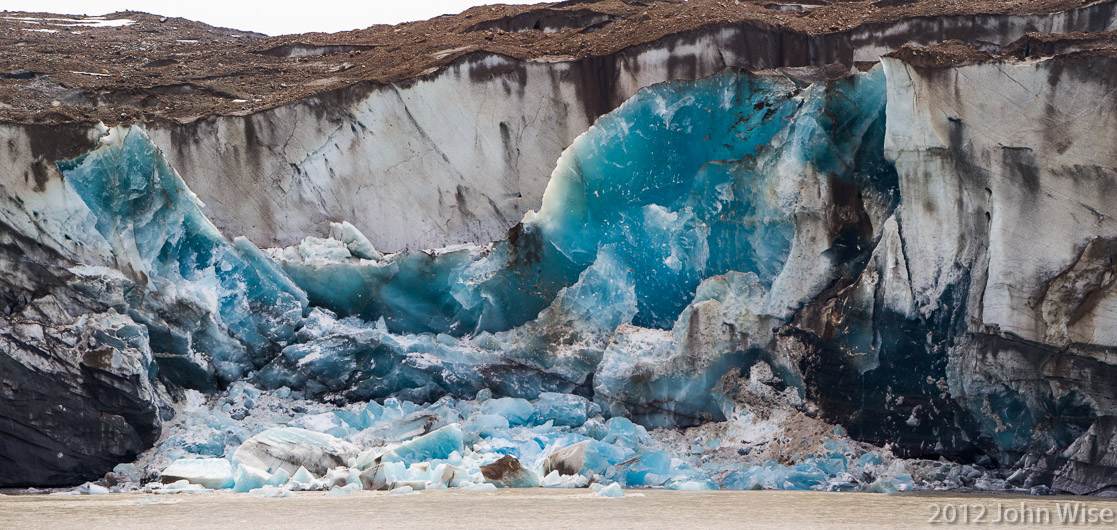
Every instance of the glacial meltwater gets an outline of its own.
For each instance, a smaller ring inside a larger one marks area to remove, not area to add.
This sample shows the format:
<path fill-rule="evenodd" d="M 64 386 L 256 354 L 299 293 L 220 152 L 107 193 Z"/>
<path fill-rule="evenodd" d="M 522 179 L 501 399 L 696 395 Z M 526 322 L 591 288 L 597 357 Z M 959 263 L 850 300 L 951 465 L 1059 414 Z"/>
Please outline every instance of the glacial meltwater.
<path fill-rule="evenodd" d="M 796 491 L 700 492 L 676 492 L 661 490 L 630 491 L 620 499 L 597 498 L 583 490 L 507 489 L 484 493 L 443 490 L 400 495 L 367 491 L 344 497 L 329 497 L 326 493 L 306 492 L 289 499 L 270 499 L 227 493 L 215 493 L 169 497 L 135 494 L 91 496 L 24 495 L 0 497 L 0 513 L 4 513 L 5 528 L 13 530 L 112 528 L 116 530 L 167 528 L 243 529 L 247 528 L 296 529 L 323 527 L 333 530 L 356 529 L 518 529 L 585 530 L 599 528 L 628 528 L 646 530 L 687 528 L 734 529 L 806 529 L 847 528 L 896 530 L 926 528 L 1007 528 L 1112 527 L 1117 500 L 1064 496 L 913 494 L 885 495 Z"/>

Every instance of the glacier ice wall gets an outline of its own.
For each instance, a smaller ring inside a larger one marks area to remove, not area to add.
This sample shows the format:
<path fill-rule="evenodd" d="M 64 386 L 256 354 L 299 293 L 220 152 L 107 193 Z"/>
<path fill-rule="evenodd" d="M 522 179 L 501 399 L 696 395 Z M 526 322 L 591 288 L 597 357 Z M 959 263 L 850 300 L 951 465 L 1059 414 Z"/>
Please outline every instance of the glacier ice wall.
<path fill-rule="evenodd" d="M 448 394 L 467 398 L 486 388 L 503 395 L 534 398 L 547 391 L 594 395 L 611 415 L 631 415 L 652 426 L 690 425 L 728 417 L 732 391 L 712 387 L 762 361 L 781 373 L 794 372 L 763 351 L 772 340 L 771 327 L 788 320 L 794 307 L 832 281 L 833 268 L 864 249 L 874 237 L 874 223 L 895 208 L 895 176 L 881 154 L 885 79 L 880 70 L 810 87 L 784 76 L 758 76 L 733 69 L 700 81 L 648 88 L 576 140 L 559 161 L 539 212 L 532 212 L 500 242 L 380 256 L 353 228 L 335 231 L 344 240 L 309 238 L 297 247 L 261 252 L 246 239 L 227 240 L 204 215 L 201 204 L 139 126 L 104 130 L 91 152 L 57 164 L 60 180 L 48 182 L 67 206 L 37 223 L 39 238 L 73 264 L 57 280 L 66 297 L 82 299 L 74 314 L 92 310 L 125 316 L 143 327 L 154 362 L 144 366 L 152 381 L 212 391 L 245 376 L 268 388 L 289 387 L 316 399 L 351 401 L 396 397 L 426 403 Z M 649 341 L 664 370 L 641 363 L 622 337 Z M 169 400 L 158 387 L 148 397 L 150 415 Z"/>
<path fill-rule="evenodd" d="M 777 76 L 760 77 L 729 70 L 698 82 L 659 85 L 643 91 L 581 135 L 559 160 L 538 212 L 530 212 L 505 240 L 483 247 L 455 247 L 424 253 L 400 253 L 381 260 L 351 259 L 344 251 L 337 260 L 308 242 L 274 255 L 314 303 L 342 315 L 374 320 L 383 317 L 390 331 L 461 334 L 509 329 L 532 319 L 606 247 L 632 269 L 637 301 L 636 325 L 669 328 L 704 278 L 733 270 L 755 273 L 765 287 L 782 283 L 772 311 L 781 316 L 825 278 L 792 276 L 813 251 L 829 252 L 822 260 L 842 261 L 860 237 L 872 239 L 868 212 L 824 212 L 839 193 L 864 194 L 877 217 L 894 205 L 895 177 L 877 145 L 883 136 L 883 75 L 878 71 L 824 86 L 801 89 L 790 79 Z M 831 196 L 812 202 L 802 197 L 812 183 Z M 833 230 L 816 243 L 807 232 L 821 228 Z"/>
<path fill-rule="evenodd" d="M 947 381 L 950 393 L 976 420 L 975 431 L 993 440 L 1007 464 L 1024 469 L 1014 478 L 1018 484 L 1051 484 L 1064 492 L 1108 494 L 1116 490 L 1105 440 L 1112 439 L 1112 416 L 1115 410 L 1112 355 L 1113 291 L 1109 282 L 1115 235 L 1112 184 L 1117 177 L 1117 118 L 1112 111 L 1117 101 L 1113 77 L 1092 74 L 1114 67 L 1114 58 L 1081 53 L 1002 64 L 977 64 L 958 67 L 956 75 L 915 63 L 888 59 L 884 64 L 889 78 L 889 131 L 884 148 L 896 162 L 904 202 L 899 211 L 912 297 L 910 310 L 924 318 L 949 323 Z"/>
<path fill-rule="evenodd" d="M 328 222 L 349 221 L 368 234 L 378 248 L 393 251 L 497 240 L 540 202 L 556 160 L 577 135 L 645 87 L 664 82 L 702 79 L 729 67 L 754 70 L 838 67 L 841 72 L 857 62 L 876 63 L 880 56 L 909 43 L 930 44 L 950 39 L 1007 44 L 1032 31 L 1053 33 L 1117 31 L 1114 3 L 1105 1 L 1072 6 L 1055 13 L 915 16 L 897 21 L 863 23 L 820 33 L 800 32 L 778 24 L 710 21 L 700 30 L 667 35 L 647 43 L 581 59 L 559 56 L 526 60 L 486 51 L 471 51 L 438 72 L 397 83 L 366 82 L 317 95 L 275 109 L 242 116 L 207 116 L 187 123 L 153 122 L 148 133 L 209 207 L 214 223 L 229 235 L 245 235 L 261 246 L 292 245 Z"/>
<path fill-rule="evenodd" d="M 68 287 L 146 326 L 161 380 L 177 385 L 211 390 L 248 375 L 271 387 L 285 385 L 314 394 L 366 399 L 399 395 L 427 401 L 446 394 L 469 396 L 488 386 L 505 394 L 531 397 L 548 390 L 607 395 L 611 387 L 590 382 L 618 325 L 657 329 L 676 327 L 703 279 L 735 271 L 747 274 L 766 302 L 752 309 L 758 319 L 787 320 L 792 308 L 831 280 L 833 267 L 873 239 L 873 221 L 894 208 L 894 175 L 882 157 L 884 75 L 879 70 L 838 81 L 804 87 L 784 76 L 758 76 L 733 70 L 696 82 L 668 84 L 647 89 L 578 138 L 560 160 L 542 206 L 501 241 L 483 247 L 469 246 L 382 256 L 312 239 L 295 249 L 260 252 L 243 237 L 229 242 L 203 215 L 201 205 L 139 127 L 105 130 L 97 147 L 89 153 L 58 164 L 66 193 L 81 199 L 72 209 L 94 224 L 95 235 L 71 223 L 53 229 L 62 251 L 90 264 L 72 269 Z M 694 386 L 697 396 L 653 421 L 666 425 L 724 416 L 698 382 L 664 381 Z M 739 360 L 714 362 L 705 382 L 742 367 Z M 688 355 L 688 341 L 671 339 L 667 355 Z M 619 395 L 611 408 L 652 406 Z M 767 332 L 739 343 L 763 349 Z M 755 323 L 746 322 L 730 336 L 747 335 Z M 857 198 L 852 209 L 843 200 L 848 194 Z"/>
<path fill-rule="evenodd" d="M 1086 73 L 1092 64 L 1068 58 L 942 67 L 891 59 L 869 72 L 809 84 L 789 77 L 728 70 L 706 79 L 651 86 L 599 121 L 562 153 L 540 205 L 498 242 L 382 255 L 353 225 L 339 224 L 292 247 L 260 250 L 245 238 L 226 239 L 142 127 L 122 127 L 79 138 L 44 179 L 9 179 L 0 190 L 0 257 L 19 273 L 0 278 L 6 316 L 0 329 L 4 368 L 7 418 L 34 417 L 35 403 L 7 389 L 40 388 L 74 397 L 72 409 L 2 433 L 15 458 L 0 459 L 1 470 L 27 483 L 65 483 L 130 458 L 153 443 L 184 387 L 225 394 L 250 382 L 277 396 L 343 405 L 381 402 L 456 403 L 443 417 L 470 421 L 462 435 L 484 447 L 485 433 L 594 416 L 632 419 L 649 428 L 735 429 L 781 422 L 816 437 L 838 424 L 854 439 L 886 445 L 904 457 L 946 457 L 1012 472 L 1001 484 L 1084 493 L 1112 491 L 1106 446 L 1113 433 L 1110 291 L 1113 228 L 1109 217 L 1112 131 L 1113 86 Z M 680 484 L 725 484 L 822 484 L 842 472 L 823 461 L 705 470 Z M 253 435 L 223 424 L 221 439 L 193 441 L 177 430 L 160 447 L 189 447 L 188 455 L 221 457 Z M 556 397 L 588 403 L 583 411 L 553 405 L 532 413 L 519 397 L 543 403 Z M 635 473 L 659 475 L 670 457 L 650 451 Z M 438 422 L 415 417 L 407 437 L 430 431 Z M 88 432 L 104 432 L 97 445 L 64 442 Z M 373 426 L 344 413 L 353 437 Z M 31 476 L 21 471 L 24 461 L 42 462 L 45 470 Z M 1060 133 L 1025 126 L 1040 115 Z M 302 426 L 342 432 L 340 423 Z M 65 456 L 52 464 L 40 445 Z M 741 440 L 775 441 L 743 431 Z M 1012 85 L 1012 98 L 989 91 Z"/>
<path fill-rule="evenodd" d="M 895 174 L 882 156 L 884 78 L 880 69 L 844 80 L 803 88 L 784 76 L 756 76 L 732 70 L 698 82 L 661 85 L 644 91 L 578 138 L 561 158 L 539 211 L 528 214 L 505 240 L 483 247 L 466 246 L 421 253 L 402 253 L 371 260 L 353 256 L 340 241 L 313 238 L 272 255 L 309 296 L 310 302 L 332 312 L 318 311 L 293 345 L 257 376 L 264 387 L 306 388 L 317 395 L 339 393 L 349 399 L 397 397 L 432 400 L 445 393 L 466 397 L 486 387 L 514 396 L 534 397 L 541 391 L 594 393 L 618 414 L 640 414 L 653 425 L 690 424 L 726 416 L 709 388 L 723 376 L 757 361 L 772 339 L 770 328 L 786 321 L 794 307 L 832 281 L 835 268 L 867 249 L 874 237 L 873 220 L 889 214 L 895 203 Z M 676 375 L 632 385 L 642 375 L 631 367 L 646 361 L 613 332 L 623 323 L 640 336 L 663 335 L 655 350 L 676 363 Z M 758 297 L 749 297 L 748 314 L 734 314 L 743 304 L 736 293 L 725 315 L 692 306 L 723 295 L 694 296 L 703 280 L 727 273 L 734 290 L 745 282 Z M 590 382 L 605 357 L 620 371 Z M 710 357 L 700 377 L 686 368 L 697 355 Z M 689 388 L 693 396 L 678 398 L 678 388 Z"/>

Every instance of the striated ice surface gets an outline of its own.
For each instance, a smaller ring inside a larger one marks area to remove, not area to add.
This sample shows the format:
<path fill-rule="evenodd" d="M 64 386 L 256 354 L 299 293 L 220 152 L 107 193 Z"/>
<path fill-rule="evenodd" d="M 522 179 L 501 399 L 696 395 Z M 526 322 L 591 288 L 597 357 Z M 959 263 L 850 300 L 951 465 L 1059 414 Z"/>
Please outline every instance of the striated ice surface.
<path fill-rule="evenodd" d="M 345 463 L 358 452 L 356 447 L 330 434 L 291 427 L 285 427 L 267 430 L 250 438 L 242 444 L 232 456 L 232 461 L 243 466 L 249 466 L 270 473 L 281 470 L 293 473 L 301 469 L 321 475 L 332 468 Z"/>

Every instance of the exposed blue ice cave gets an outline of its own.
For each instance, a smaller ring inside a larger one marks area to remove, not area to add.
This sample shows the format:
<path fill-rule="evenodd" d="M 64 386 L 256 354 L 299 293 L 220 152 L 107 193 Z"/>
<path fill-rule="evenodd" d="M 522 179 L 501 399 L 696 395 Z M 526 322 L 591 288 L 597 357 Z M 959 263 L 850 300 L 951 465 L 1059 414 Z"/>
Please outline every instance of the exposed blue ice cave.
<path fill-rule="evenodd" d="M 68 185 L 83 200 L 114 259 L 115 272 L 87 266 L 75 281 L 79 289 L 147 327 L 160 379 L 222 397 L 207 398 L 190 390 L 165 438 L 137 464 L 116 470 L 135 481 L 170 463 L 157 490 L 168 494 L 202 485 L 275 495 L 298 489 L 330 489 L 339 495 L 358 489 L 518 486 L 578 487 L 598 483 L 690 489 L 742 488 L 859 489 L 880 477 L 889 491 L 911 489 L 903 462 L 852 441 L 811 413 L 793 362 L 773 354 L 774 330 L 834 280 L 835 269 L 870 250 L 875 228 L 896 206 L 896 174 L 883 155 L 885 78 L 878 67 L 870 72 L 808 85 L 787 77 L 728 70 L 707 79 L 648 87 L 576 139 L 559 160 L 541 205 L 497 243 L 382 255 L 349 223 L 333 224 L 328 238 L 308 237 L 296 247 L 260 250 L 243 237 L 229 241 L 204 216 L 204 208 L 139 127 L 111 129 L 92 152 L 59 165 Z M 804 426 L 829 435 L 801 445 L 790 462 L 782 449 L 747 451 L 740 444 Z M 703 441 L 672 438 L 675 426 L 713 429 Z M 850 212 L 834 205 L 852 200 L 869 205 Z M 733 450 L 719 440 L 743 437 Z"/>

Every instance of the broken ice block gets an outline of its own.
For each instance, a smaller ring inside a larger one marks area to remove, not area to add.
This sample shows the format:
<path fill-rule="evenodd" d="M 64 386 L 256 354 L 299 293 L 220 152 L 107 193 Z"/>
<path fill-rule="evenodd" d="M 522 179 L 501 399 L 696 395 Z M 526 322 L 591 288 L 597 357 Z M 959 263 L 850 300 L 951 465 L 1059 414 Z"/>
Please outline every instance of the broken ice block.
<path fill-rule="evenodd" d="M 333 468 L 346 465 L 349 458 L 357 456 L 358 450 L 356 446 L 328 434 L 312 432 L 304 429 L 283 427 L 270 429 L 252 437 L 239 447 L 233 455 L 233 461 L 239 464 L 253 466 L 273 473 L 281 469 L 292 473 L 302 466 L 319 477 Z"/>
<path fill-rule="evenodd" d="M 454 452 L 460 452 L 463 448 L 463 432 L 460 424 L 451 424 L 427 434 L 407 441 L 381 457 L 381 461 L 386 462 L 400 461 L 407 464 L 438 459 L 446 459 Z"/>
<path fill-rule="evenodd" d="M 235 492 L 248 492 L 252 490 L 257 489 L 265 485 L 271 477 L 266 470 L 243 464 L 236 468 L 234 475 L 234 486 L 233 488 Z"/>
<path fill-rule="evenodd" d="M 522 466 L 519 460 L 510 455 L 506 455 L 496 461 L 479 468 L 487 481 L 503 488 L 531 488 L 540 486 L 539 478 L 534 472 Z"/>
<path fill-rule="evenodd" d="M 598 497 L 615 498 L 623 497 L 624 493 L 619 483 L 614 483 L 603 487 L 595 492 L 594 495 Z"/>
<path fill-rule="evenodd" d="M 225 489 L 234 487 L 234 469 L 228 460 L 215 458 L 205 458 L 203 459 L 184 459 L 176 460 L 162 472 L 161 481 L 165 484 L 172 484 L 184 479 L 189 483 L 199 485 L 209 489 Z"/>
<path fill-rule="evenodd" d="M 524 399 L 516 398 L 499 398 L 485 401 L 482 405 L 481 409 L 484 414 L 497 415 L 501 416 L 507 419 L 510 425 L 515 426 L 520 426 L 529 424 L 535 409 L 531 402 Z"/>

